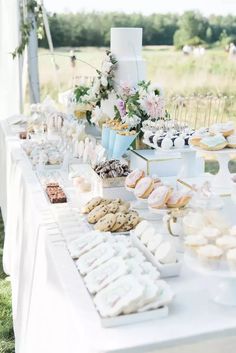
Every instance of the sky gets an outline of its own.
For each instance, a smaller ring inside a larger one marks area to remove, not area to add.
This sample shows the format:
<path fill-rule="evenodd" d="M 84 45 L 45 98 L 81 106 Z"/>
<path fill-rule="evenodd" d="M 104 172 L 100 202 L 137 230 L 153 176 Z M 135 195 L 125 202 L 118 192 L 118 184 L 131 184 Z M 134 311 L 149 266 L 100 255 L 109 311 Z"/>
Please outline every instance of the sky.
<path fill-rule="evenodd" d="M 136 12 L 140 12 L 146 15 L 153 13 L 165 13 L 170 12 L 181 13 L 187 10 L 193 9 L 198 10 L 205 15 L 214 14 L 220 14 L 224 15 L 228 14 L 232 14 L 236 15 L 236 0 L 44 0 L 44 4 L 47 10 L 53 12 L 58 12 L 99 11 L 121 11 L 129 13 Z"/>

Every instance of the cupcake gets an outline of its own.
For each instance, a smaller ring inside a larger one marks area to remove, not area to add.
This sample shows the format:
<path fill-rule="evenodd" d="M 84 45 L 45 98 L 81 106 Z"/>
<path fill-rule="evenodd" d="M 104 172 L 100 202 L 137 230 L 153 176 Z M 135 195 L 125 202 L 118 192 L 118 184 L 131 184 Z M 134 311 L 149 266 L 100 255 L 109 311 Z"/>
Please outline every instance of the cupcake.
<path fill-rule="evenodd" d="M 224 235 L 226 236 L 219 237 L 216 241 L 216 245 L 220 247 L 223 250 L 229 250 L 233 248 L 236 248 L 236 237 L 234 236 L 228 235 Z"/>
<path fill-rule="evenodd" d="M 214 243 L 216 240 L 221 234 L 221 233 L 217 228 L 213 227 L 212 227 L 208 226 L 210 227 L 205 227 L 200 231 L 200 235 L 201 235 L 207 239 L 210 243 Z"/>
<path fill-rule="evenodd" d="M 236 225 L 235 225 L 231 227 L 229 231 L 229 234 L 233 236 L 236 236 Z"/>
<path fill-rule="evenodd" d="M 216 245 L 208 244 L 209 245 L 202 246 L 197 249 L 197 255 L 200 261 L 203 266 L 209 269 L 215 270 L 218 268 L 220 261 L 221 258 L 223 254 L 223 250 L 217 246 Z"/>
<path fill-rule="evenodd" d="M 190 255 L 195 256 L 196 254 L 196 252 L 199 247 L 204 246 L 208 244 L 207 240 L 201 235 L 190 235 L 185 238 L 184 245 L 187 253 L 188 252 Z"/>
<path fill-rule="evenodd" d="M 228 251 L 226 255 L 227 262 L 229 267 L 231 271 L 236 271 L 236 249 L 232 249 Z"/>

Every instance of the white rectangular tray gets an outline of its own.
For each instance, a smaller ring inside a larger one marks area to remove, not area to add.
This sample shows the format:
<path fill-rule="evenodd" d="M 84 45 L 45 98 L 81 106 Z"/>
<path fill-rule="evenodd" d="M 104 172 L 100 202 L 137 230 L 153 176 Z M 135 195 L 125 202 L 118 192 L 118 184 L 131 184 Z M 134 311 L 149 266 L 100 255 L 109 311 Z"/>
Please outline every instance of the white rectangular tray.
<path fill-rule="evenodd" d="M 173 264 L 162 264 L 158 261 L 156 259 L 153 255 L 141 242 L 135 235 L 133 231 L 130 232 L 131 239 L 134 245 L 140 249 L 145 255 L 150 262 L 157 268 L 161 275 L 161 278 L 163 278 L 179 276 L 182 264 L 182 260 L 180 254 L 178 254 L 177 262 Z"/>
<path fill-rule="evenodd" d="M 164 306 L 157 309 L 139 313 L 135 313 L 126 315 L 121 315 L 116 317 L 110 318 L 104 318 L 99 315 L 102 327 L 107 328 L 108 328 L 127 325 L 132 324 L 153 320 L 159 319 L 168 316 L 169 311 L 168 306 Z"/>

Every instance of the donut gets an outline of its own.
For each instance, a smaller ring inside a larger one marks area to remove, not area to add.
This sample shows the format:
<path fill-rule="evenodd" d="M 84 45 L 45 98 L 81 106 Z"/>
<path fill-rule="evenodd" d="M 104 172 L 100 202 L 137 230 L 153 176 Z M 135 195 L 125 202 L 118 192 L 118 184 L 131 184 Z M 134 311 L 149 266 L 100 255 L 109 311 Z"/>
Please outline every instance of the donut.
<path fill-rule="evenodd" d="M 154 188 L 154 182 L 152 178 L 150 177 L 145 177 L 138 181 L 138 182 L 135 187 L 134 192 L 135 196 L 139 198 L 144 198 L 142 199 L 148 198 L 148 197 L 153 190 Z"/>
<path fill-rule="evenodd" d="M 127 176 L 125 181 L 125 185 L 130 188 L 135 188 L 136 185 L 140 179 L 144 177 L 144 171 L 137 169 L 134 170 Z"/>
<path fill-rule="evenodd" d="M 167 201 L 167 207 L 172 208 L 180 208 L 186 206 L 190 199 L 191 199 L 191 195 L 190 194 L 179 190 L 174 190 Z"/>
<path fill-rule="evenodd" d="M 224 149 L 227 145 L 227 142 L 224 136 L 220 134 L 216 134 L 218 135 L 214 135 L 207 137 L 203 138 L 200 142 L 200 144 L 199 144 L 202 149 L 211 151 L 215 151 Z"/>
<path fill-rule="evenodd" d="M 148 198 L 148 205 L 152 208 L 157 208 L 155 209 L 163 208 L 167 205 L 166 204 L 167 201 L 170 197 L 172 193 L 172 189 L 169 186 L 163 185 L 159 187 L 158 187 L 152 192 Z"/>

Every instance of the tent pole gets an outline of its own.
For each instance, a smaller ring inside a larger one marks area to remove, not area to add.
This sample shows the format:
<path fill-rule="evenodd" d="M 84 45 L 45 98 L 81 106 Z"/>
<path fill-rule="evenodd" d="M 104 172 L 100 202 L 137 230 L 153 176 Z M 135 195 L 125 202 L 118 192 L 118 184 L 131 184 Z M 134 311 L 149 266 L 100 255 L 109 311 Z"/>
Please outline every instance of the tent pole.
<path fill-rule="evenodd" d="M 27 52 L 28 50 L 28 76 L 29 82 L 30 102 L 31 104 L 40 102 L 40 89 L 39 82 L 38 61 L 38 46 L 37 29 L 37 25 L 34 14 L 32 12 L 28 11 L 28 17 L 30 21 L 31 21 L 33 25 L 31 30 L 30 33 Z"/>

